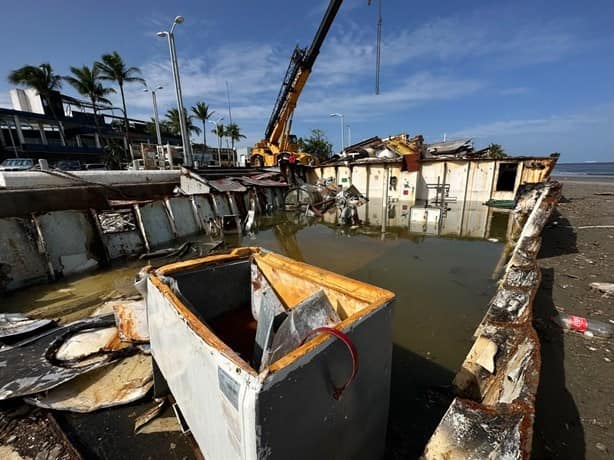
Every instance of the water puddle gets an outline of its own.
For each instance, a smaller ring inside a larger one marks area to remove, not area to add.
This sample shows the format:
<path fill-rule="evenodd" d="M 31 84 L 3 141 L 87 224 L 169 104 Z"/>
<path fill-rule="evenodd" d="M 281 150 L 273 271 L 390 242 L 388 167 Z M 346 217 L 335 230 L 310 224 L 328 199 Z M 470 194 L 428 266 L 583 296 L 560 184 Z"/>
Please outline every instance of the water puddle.
<path fill-rule="evenodd" d="M 450 203 L 444 210 L 396 203 L 385 208 L 372 201 L 361 210 L 361 219 L 368 224 L 353 229 L 336 225 L 336 210 L 325 215 L 323 221 L 285 213 L 259 218 L 257 232 L 247 236 L 225 235 L 228 246 L 258 246 L 396 292 L 393 325 L 394 348 L 393 356 L 391 406 L 387 457 L 402 458 L 417 456 L 450 403 L 449 384 L 472 344 L 472 334 L 485 312 L 487 303 L 495 290 L 493 271 L 499 262 L 510 223 L 510 214 L 488 208 L 478 203 Z M 81 277 L 29 288 L 3 297 L 1 310 L 5 312 L 21 312 L 68 321 L 84 316 L 104 299 L 136 293 L 132 284 L 135 274 L 147 261 L 135 260 Z"/>

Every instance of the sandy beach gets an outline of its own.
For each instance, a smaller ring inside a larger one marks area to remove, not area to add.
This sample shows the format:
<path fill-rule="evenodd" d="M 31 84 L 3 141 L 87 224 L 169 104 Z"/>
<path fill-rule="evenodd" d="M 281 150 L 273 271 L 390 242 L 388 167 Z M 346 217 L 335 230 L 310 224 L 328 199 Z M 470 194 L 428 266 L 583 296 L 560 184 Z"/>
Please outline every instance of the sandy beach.
<path fill-rule="evenodd" d="M 554 178 L 563 183 L 563 197 L 550 222 L 543 231 L 543 245 L 538 259 L 542 272 L 542 284 L 535 301 L 535 326 L 540 337 L 542 350 L 542 372 L 537 399 L 533 449 L 533 458 L 598 459 L 612 458 L 614 454 L 614 345 L 613 339 L 589 338 L 577 333 L 564 332 L 550 320 L 557 310 L 605 322 L 614 321 L 614 304 L 613 299 L 591 289 L 589 284 L 593 282 L 614 282 L 614 228 L 590 228 L 594 226 L 614 226 L 614 177 L 566 177 L 560 176 Z"/>

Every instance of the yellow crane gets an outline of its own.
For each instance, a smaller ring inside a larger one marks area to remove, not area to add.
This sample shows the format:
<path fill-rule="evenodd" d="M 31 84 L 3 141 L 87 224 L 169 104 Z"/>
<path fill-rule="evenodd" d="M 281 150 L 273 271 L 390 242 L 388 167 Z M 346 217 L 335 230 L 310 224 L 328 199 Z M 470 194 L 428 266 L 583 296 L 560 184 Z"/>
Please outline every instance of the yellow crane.
<path fill-rule="evenodd" d="M 265 137 L 254 145 L 250 157 L 250 164 L 256 167 L 277 165 L 281 159 L 292 154 L 297 157 L 297 161 L 303 164 L 309 164 L 314 162 L 314 157 L 306 153 L 299 152 L 297 137 L 291 133 L 292 117 L 299 97 L 311 72 L 314 63 L 319 53 L 322 44 L 341 5 L 342 0 L 331 0 L 312 43 L 309 48 L 301 48 L 297 46 L 294 50 L 280 90 L 265 132 Z"/>

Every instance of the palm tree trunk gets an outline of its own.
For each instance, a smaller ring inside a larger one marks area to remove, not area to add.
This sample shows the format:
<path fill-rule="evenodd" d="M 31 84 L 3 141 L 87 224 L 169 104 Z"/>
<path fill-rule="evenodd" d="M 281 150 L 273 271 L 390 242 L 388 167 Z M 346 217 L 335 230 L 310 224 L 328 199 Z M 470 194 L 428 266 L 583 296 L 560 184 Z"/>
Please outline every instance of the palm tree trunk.
<path fill-rule="evenodd" d="M 129 125 L 126 108 L 125 98 L 124 93 L 123 84 L 119 84 L 120 92 L 122 100 L 123 111 L 124 119 L 125 130 L 124 149 L 128 151 L 124 151 L 124 160 L 127 156 L 129 150 L 130 152 L 131 158 L 134 163 L 134 156 L 132 155 L 132 151 L 129 146 Z"/>
<path fill-rule="evenodd" d="M 94 98 L 91 98 L 92 106 L 94 115 L 94 119 L 96 132 L 100 141 L 101 147 L 103 143 L 97 116 L 97 112 L 96 101 Z"/>
<path fill-rule="evenodd" d="M 203 153 L 207 152 L 206 151 L 206 120 L 203 120 L 203 143 L 204 141 L 203 149 Z"/>

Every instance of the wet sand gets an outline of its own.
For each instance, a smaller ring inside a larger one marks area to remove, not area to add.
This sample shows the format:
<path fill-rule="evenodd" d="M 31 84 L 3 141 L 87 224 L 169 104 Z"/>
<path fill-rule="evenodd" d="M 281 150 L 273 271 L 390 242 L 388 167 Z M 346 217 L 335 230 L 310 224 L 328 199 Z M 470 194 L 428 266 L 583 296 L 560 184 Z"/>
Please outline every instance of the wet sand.
<path fill-rule="evenodd" d="M 612 458 L 614 451 L 614 339 L 589 338 L 575 333 L 565 333 L 550 320 L 557 308 L 564 312 L 606 322 L 614 319 L 614 301 L 589 288 L 590 282 L 614 282 L 614 228 L 588 228 L 584 227 L 614 225 L 614 177 L 556 177 L 563 185 L 563 199 L 543 232 L 543 243 L 538 262 L 542 271 L 542 284 L 535 301 L 535 326 L 540 337 L 542 350 L 542 374 L 537 398 L 533 458 L 598 459 Z"/>

